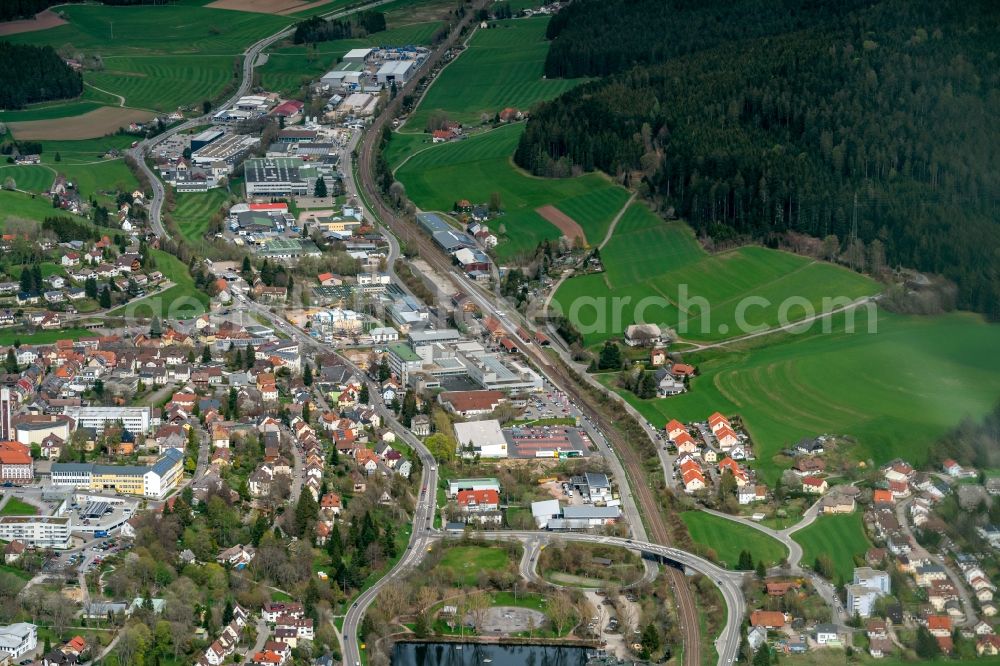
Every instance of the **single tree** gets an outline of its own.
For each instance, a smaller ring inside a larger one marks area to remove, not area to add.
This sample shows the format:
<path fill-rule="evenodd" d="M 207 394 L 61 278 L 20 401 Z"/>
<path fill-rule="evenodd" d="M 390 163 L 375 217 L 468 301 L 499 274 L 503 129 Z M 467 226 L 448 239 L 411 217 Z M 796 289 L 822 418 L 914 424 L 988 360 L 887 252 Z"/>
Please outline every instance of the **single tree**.
<path fill-rule="evenodd" d="M 11 347 L 7 352 L 4 366 L 5 370 L 8 374 L 19 374 L 20 370 L 14 350 Z"/>
<path fill-rule="evenodd" d="M 327 189 L 326 184 L 324 178 L 321 176 L 317 178 L 314 187 L 314 196 L 318 198 L 325 198 L 327 195 Z"/>
<path fill-rule="evenodd" d="M 99 304 L 101 308 L 107 309 L 111 308 L 112 304 L 111 293 L 109 288 L 105 287 L 100 293 Z"/>

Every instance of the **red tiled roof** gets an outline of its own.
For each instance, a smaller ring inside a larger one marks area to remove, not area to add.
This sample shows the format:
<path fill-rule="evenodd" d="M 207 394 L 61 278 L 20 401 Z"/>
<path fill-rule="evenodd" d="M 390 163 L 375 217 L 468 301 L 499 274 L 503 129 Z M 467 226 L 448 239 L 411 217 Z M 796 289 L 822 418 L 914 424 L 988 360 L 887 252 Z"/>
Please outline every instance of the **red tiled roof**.
<path fill-rule="evenodd" d="M 463 490 L 458 492 L 457 497 L 457 503 L 461 506 L 466 506 L 470 504 L 479 505 L 499 505 L 499 494 L 496 490 L 490 489 L 484 489 L 482 490 Z"/>
<path fill-rule="evenodd" d="M 32 462 L 28 447 L 16 441 L 4 441 L 0 443 L 0 463 L 7 465 L 30 465 Z"/>
<path fill-rule="evenodd" d="M 783 613 L 776 611 L 765 611 L 760 610 L 751 612 L 751 626 L 780 627 L 785 626 L 785 618 Z"/>

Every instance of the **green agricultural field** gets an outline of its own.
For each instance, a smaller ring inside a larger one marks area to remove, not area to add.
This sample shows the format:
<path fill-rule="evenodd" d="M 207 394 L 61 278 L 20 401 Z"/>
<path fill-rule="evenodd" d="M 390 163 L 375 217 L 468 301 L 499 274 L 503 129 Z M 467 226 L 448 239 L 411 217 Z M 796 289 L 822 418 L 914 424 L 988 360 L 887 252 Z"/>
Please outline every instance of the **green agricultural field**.
<path fill-rule="evenodd" d="M 544 39 L 548 17 L 496 21 L 496 27 L 477 31 L 466 50 L 440 73 L 406 126 L 406 131 L 422 132 L 431 113 L 442 110 L 452 119 L 467 123 L 479 123 L 481 114 L 494 115 L 508 106 L 526 110 L 538 102 L 553 98 L 578 84 L 581 80 L 543 78 L 543 67 L 549 44 Z"/>
<path fill-rule="evenodd" d="M 333 0 L 323 5 L 298 12 L 295 12 L 289 15 L 296 18 L 307 18 L 316 15 L 320 15 L 343 10 L 350 6 L 361 4 L 360 0 Z"/>
<path fill-rule="evenodd" d="M 58 168 L 62 168 L 72 164 L 90 164 L 102 159 L 102 155 L 112 148 L 121 150 L 129 147 L 136 137 L 127 135 L 114 135 L 94 139 L 78 140 L 42 140 L 43 151 L 41 155 L 43 162 L 54 167 L 58 166 L 54 163 L 55 154 L 59 153 L 61 160 Z"/>
<path fill-rule="evenodd" d="M 202 242 L 211 218 L 222 208 L 230 196 L 226 190 L 216 188 L 204 193 L 175 193 L 176 208 L 173 213 L 174 221 L 183 236 L 190 242 L 197 244 Z"/>
<path fill-rule="evenodd" d="M 187 318 L 198 316 L 206 311 L 210 300 L 207 294 L 197 289 L 187 267 L 174 256 L 160 250 L 151 250 L 156 266 L 174 285 L 163 292 L 153 293 L 144 298 L 127 304 L 109 313 L 113 316 L 124 316 L 140 318 L 148 318 L 155 315 L 161 318 Z"/>
<path fill-rule="evenodd" d="M 262 87 L 268 90 L 289 93 L 295 93 L 304 85 L 328 72 L 349 49 L 371 46 L 374 42 L 381 45 L 428 45 L 435 33 L 443 24 L 437 20 L 396 27 L 390 25 L 389 29 L 366 38 L 339 40 L 310 45 L 290 45 L 273 48 L 268 53 L 268 61 L 258 70 Z"/>
<path fill-rule="evenodd" d="M 108 56 L 105 60 L 105 70 L 88 74 L 88 81 L 101 88 L 125 96 L 127 106 L 162 111 L 172 111 L 180 106 L 198 104 L 205 99 L 213 99 L 223 91 L 227 84 L 238 80 L 242 57 L 233 54 L 221 55 L 200 55 L 183 55 L 170 58 L 152 57 Z"/>
<path fill-rule="evenodd" d="M 46 155 L 42 165 L 0 165 L 0 182 L 9 177 L 14 179 L 17 189 L 35 193 L 47 192 L 57 174 L 62 174 L 79 189 L 84 198 L 88 199 L 93 195 L 120 190 L 131 191 L 137 187 L 137 181 L 122 159 L 103 160 L 88 164 L 78 164 L 67 161 L 55 162 L 52 155 Z M 105 205 L 111 204 L 111 197 L 98 197 Z"/>
<path fill-rule="evenodd" d="M 0 183 L 11 177 L 15 182 L 17 189 L 29 192 L 36 193 L 48 191 L 56 175 L 52 169 L 44 165 L 0 165 Z"/>
<path fill-rule="evenodd" d="M 876 292 L 879 286 L 868 278 L 839 267 L 791 254 L 758 247 L 744 247 L 713 255 L 703 252 L 686 225 L 679 222 L 665 222 L 644 205 L 636 202 L 624 216 L 601 254 L 606 273 L 567 280 L 553 301 L 575 321 L 589 347 L 620 335 L 636 319 L 672 330 L 680 340 L 715 341 L 801 318 L 810 313 L 823 311 L 825 297 L 843 298 L 847 302 Z M 612 298 L 626 296 L 632 299 L 616 308 Z M 585 306 L 582 297 L 599 299 L 596 305 Z M 767 300 L 746 307 L 748 297 Z"/>
<path fill-rule="evenodd" d="M 469 586 L 475 585 L 481 572 L 502 569 L 508 566 L 510 560 L 507 553 L 504 549 L 479 546 L 456 546 L 447 548 L 437 566 L 450 572 L 455 582 Z"/>
<path fill-rule="evenodd" d="M 122 159 L 104 160 L 87 165 L 79 164 L 50 163 L 48 164 L 64 175 L 76 185 L 84 197 L 119 191 L 131 192 L 139 186 L 135 178 Z"/>
<path fill-rule="evenodd" d="M 274 15 L 178 5 L 138 6 L 69 5 L 60 9 L 68 19 L 68 24 L 38 32 L 11 35 L 5 38 L 11 41 L 58 47 L 68 43 L 85 52 L 94 52 L 103 55 L 131 55 L 140 56 L 155 54 L 170 57 L 187 54 L 216 55 L 234 55 L 242 52 L 248 45 L 289 25 L 294 19 Z"/>
<path fill-rule="evenodd" d="M 396 175 L 405 186 L 409 197 L 423 210 L 451 210 L 456 200 L 465 198 L 475 202 L 487 202 L 492 192 L 500 193 L 504 214 L 491 224 L 493 230 L 506 232 L 496 250 L 502 261 L 530 251 L 545 239 L 557 239 L 561 233 L 534 210 L 548 203 L 559 207 L 563 202 L 586 195 L 597 197 L 595 191 L 618 188 L 602 174 L 592 173 L 575 178 L 549 179 L 534 177 L 513 166 L 510 159 L 524 126 L 516 123 L 461 141 L 439 145 L 416 154 L 399 168 Z M 603 210 L 597 210 L 584 222 L 592 228 L 604 228 L 616 212 L 605 205 Z"/>
<path fill-rule="evenodd" d="M 837 577 L 847 581 L 852 580 L 855 556 L 863 556 L 871 545 L 864 532 L 861 512 L 857 512 L 847 515 L 820 516 L 812 525 L 792 534 L 792 538 L 803 547 L 803 558 L 801 564 L 805 566 L 812 566 L 819 555 L 827 554 L 833 562 Z"/>
<path fill-rule="evenodd" d="M 383 153 L 388 163 L 394 172 L 398 169 L 401 163 L 408 158 L 412 158 L 417 152 L 440 146 L 432 143 L 431 135 L 423 133 L 405 133 L 397 132 L 392 135 L 391 140 L 386 146 Z"/>
<path fill-rule="evenodd" d="M 55 104 L 34 105 L 22 110 L 0 112 L 0 122 L 13 122 L 39 120 L 44 120 L 76 116 L 98 109 L 103 105 L 94 101 L 74 101 Z"/>
<path fill-rule="evenodd" d="M 124 95 L 129 106 L 169 111 L 181 105 L 197 105 L 220 94 L 233 76 L 233 64 L 250 44 L 292 23 L 294 19 L 290 17 L 179 5 L 111 7 L 96 5 L 72 5 L 62 8 L 70 23 L 43 31 L 7 36 L 12 41 L 57 47 L 70 46 L 85 53 L 100 55 L 104 61 L 104 70 L 85 72 L 85 81 L 109 92 Z"/>
<path fill-rule="evenodd" d="M 757 450 L 756 466 L 770 484 L 781 472 L 772 459 L 781 449 L 803 437 L 826 433 L 850 435 L 857 440 L 853 457 L 879 464 L 901 456 L 920 466 L 934 441 L 964 418 L 979 418 L 994 406 L 1000 391 L 1000 356 L 994 352 L 1000 342 L 1000 329 L 969 313 L 957 313 L 935 317 L 910 317 L 877 312 L 876 333 L 870 333 L 866 311 L 856 313 L 853 333 L 846 332 L 847 316 L 833 316 L 831 332 L 825 334 L 818 324 L 802 335 L 781 334 L 759 338 L 753 346 L 692 355 L 687 359 L 698 363 L 700 376 L 694 378 L 689 392 L 672 398 L 644 401 L 626 396 L 653 425 L 661 426 L 672 417 L 685 422 L 704 419 L 715 410 L 742 417 Z M 610 374 L 601 376 L 610 385 Z"/>
<path fill-rule="evenodd" d="M 35 515 L 38 511 L 36 507 L 12 496 L 0 510 L 0 516 L 14 516 Z"/>
<path fill-rule="evenodd" d="M 779 542 L 766 534 L 747 526 L 701 511 L 685 511 L 681 516 L 693 540 L 697 543 L 715 551 L 718 560 L 730 568 L 736 568 L 741 550 L 749 550 L 755 562 L 763 560 L 768 567 L 778 564 L 787 557 L 787 549 Z"/>
<path fill-rule="evenodd" d="M 624 188 L 616 187 L 612 187 L 593 190 L 582 195 L 562 201 L 556 207 L 579 224 L 586 236 L 589 245 L 597 246 L 604 240 L 611 222 L 614 217 L 622 208 L 628 200 L 629 194 Z"/>

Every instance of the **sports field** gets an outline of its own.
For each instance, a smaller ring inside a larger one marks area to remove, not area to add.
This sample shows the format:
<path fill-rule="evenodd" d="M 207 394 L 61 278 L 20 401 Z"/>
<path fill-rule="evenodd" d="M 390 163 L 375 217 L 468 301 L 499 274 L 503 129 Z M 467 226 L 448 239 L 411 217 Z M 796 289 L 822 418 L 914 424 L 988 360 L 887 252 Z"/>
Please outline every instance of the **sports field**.
<path fill-rule="evenodd" d="M 450 211 L 458 198 L 482 203 L 488 201 L 492 192 L 499 192 L 504 214 L 491 223 L 491 230 L 498 232 L 504 227 L 505 233 L 496 249 L 501 261 L 531 251 L 545 239 L 558 239 L 559 230 L 535 211 L 543 205 L 553 205 L 560 209 L 568 202 L 588 238 L 600 237 L 628 195 L 602 174 L 592 173 L 575 178 L 549 179 L 534 177 L 514 166 L 510 159 L 524 126 L 517 124 L 502 127 L 466 140 L 439 145 L 415 154 L 397 170 L 396 177 L 405 185 L 408 195 L 420 209 Z M 581 214 L 580 200 L 585 200 L 586 213 Z"/>
<path fill-rule="evenodd" d="M 467 49 L 441 72 L 428 90 L 425 97 L 403 131 L 422 132 L 430 115 L 436 111 L 445 111 L 452 120 L 478 124 L 483 113 L 492 116 L 508 106 L 526 111 L 537 102 L 553 98 L 578 84 L 581 80 L 543 78 L 543 67 L 549 44 L 544 39 L 548 17 L 494 21 L 495 28 L 477 30 Z"/>
<path fill-rule="evenodd" d="M 828 555 L 833 562 L 837 576 L 848 582 L 853 578 L 854 556 L 863 556 L 871 545 L 864 532 L 861 512 L 857 511 L 852 514 L 843 515 L 821 516 L 811 525 L 798 532 L 793 533 L 792 538 L 803 547 L 802 565 L 812 567 L 817 557 L 822 554 Z"/>
<path fill-rule="evenodd" d="M 755 563 L 762 559 L 768 568 L 781 562 L 787 557 L 787 550 L 780 542 L 761 532 L 750 527 L 701 511 L 685 511 L 681 516 L 693 540 L 697 543 L 714 550 L 718 560 L 730 568 L 735 568 L 738 563 L 741 551 L 748 550 L 751 554 Z"/>
<path fill-rule="evenodd" d="M 304 85 L 328 72 L 348 50 L 355 48 L 369 47 L 374 43 L 386 45 L 428 45 L 442 23 L 436 20 L 394 27 L 390 24 L 390 28 L 371 37 L 324 42 L 314 45 L 292 45 L 274 48 L 268 51 L 268 61 L 258 69 L 262 87 L 270 91 L 289 93 L 296 92 Z"/>
<path fill-rule="evenodd" d="M 716 410 L 742 416 L 757 450 L 756 466 L 769 484 L 774 482 L 781 472 L 772 459 L 780 450 L 804 437 L 826 433 L 848 435 L 856 439 L 854 458 L 879 464 L 900 456 L 920 466 L 934 441 L 964 418 L 979 418 L 994 406 L 1000 393 L 1000 355 L 994 353 L 1000 341 L 1000 328 L 966 312 L 933 317 L 911 317 L 878 312 L 876 333 L 868 333 L 868 317 L 858 312 L 853 333 L 845 332 L 845 316 L 835 316 L 832 331 L 825 334 L 818 325 L 805 334 L 758 338 L 755 345 L 687 358 L 698 364 L 700 375 L 693 379 L 690 392 L 667 399 L 641 401 L 628 394 L 627 399 L 658 428 L 672 417 L 685 422 L 703 419 Z M 613 381 L 609 374 L 601 376 L 608 384 Z"/>
<path fill-rule="evenodd" d="M 203 240 L 210 221 L 213 215 L 221 209 L 230 196 L 225 189 L 214 188 L 205 193 L 175 193 L 176 208 L 173 213 L 174 221 L 183 236 L 190 242 L 197 244 Z"/>

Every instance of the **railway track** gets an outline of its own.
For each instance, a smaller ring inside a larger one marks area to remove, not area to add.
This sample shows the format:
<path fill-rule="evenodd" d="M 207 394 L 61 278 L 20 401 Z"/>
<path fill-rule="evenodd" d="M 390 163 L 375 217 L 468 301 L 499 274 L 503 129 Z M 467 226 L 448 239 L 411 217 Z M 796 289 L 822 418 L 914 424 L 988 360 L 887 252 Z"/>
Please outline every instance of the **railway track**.
<path fill-rule="evenodd" d="M 374 179 L 374 161 L 383 130 L 396 115 L 403 97 L 416 89 L 418 79 L 412 79 L 390 102 L 362 138 L 358 151 L 358 181 L 372 211 L 390 231 L 412 248 L 440 274 L 449 278 L 458 291 L 471 295 L 476 289 L 453 274 L 453 263 L 429 238 L 384 203 Z M 602 430 L 614 445 L 626 470 L 632 492 L 640 505 L 650 532 L 650 540 L 666 546 L 673 545 L 658 502 L 645 480 L 641 461 L 636 451 L 614 426 L 612 420 L 593 405 L 590 396 L 579 388 L 576 382 L 563 365 L 554 361 L 534 345 L 524 345 L 521 350 L 558 386 L 572 397 L 575 401 Z M 682 572 L 671 568 L 669 572 L 683 636 L 684 666 L 702 666 L 701 640 L 698 616 L 692 592 Z M 429 57 L 425 66 L 429 72 L 439 63 L 451 45 L 457 41 L 464 25 L 468 25 L 470 10 L 465 20 L 457 25 L 443 44 Z M 512 336 L 516 336 L 515 325 L 503 322 Z"/>

